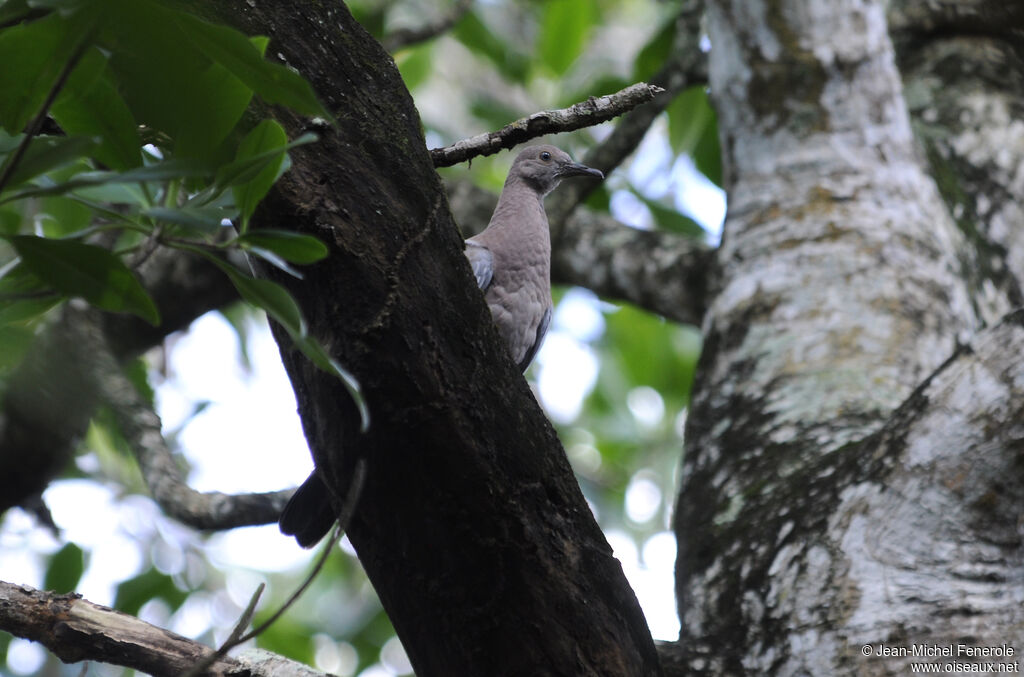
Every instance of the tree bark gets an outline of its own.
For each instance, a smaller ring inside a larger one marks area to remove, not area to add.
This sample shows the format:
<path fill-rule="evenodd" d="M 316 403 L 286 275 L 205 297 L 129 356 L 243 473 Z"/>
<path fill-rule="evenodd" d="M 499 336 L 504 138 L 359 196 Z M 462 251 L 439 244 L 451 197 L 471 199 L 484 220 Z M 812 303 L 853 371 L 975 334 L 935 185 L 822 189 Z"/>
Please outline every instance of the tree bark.
<path fill-rule="evenodd" d="M 66 663 L 94 660 L 135 669 L 157 677 L 179 677 L 189 672 L 201 659 L 211 661 L 200 674 L 210 677 L 324 677 L 322 673 L 285 658 L 257 650 L 250 650 L 237 657 L 215 656 L 214 650 L 200 643 L 128 615 L 88 601 L 75 594 L 59 594 L 38 591 L 29 587 L 0 581 L 0 629 L 41 644 Z"/>
<path fill-rule="evenodd" d="M 886 647 L 908 651 L 920 645 L 1023 648 L 1020 517 L 1024 496 L 1016 480 L 1022 464 L 1020 314 L 977 335 L 976 331 L 1019 302 L 1019 279 L 1014 271 L 1021 221 L 1010 202 L 1020 202 L 1021 135 L 1004 115 L 1002 153 L 969 146 L 985 123 L 963 116 L 932 145 L 926 161 L 915 138 L 907 104 L 919 90 L 903 89 L 883 2 L 788 0 L 781 2 L 722 0 L 709 3 L 710 76 L 723 145 L 730 208 L 717 258 L 718 282 L 704 325 L 705 340 L 686 431 L 685 461 L 675 520 L 678 541 L 677 592 L 682 627 L 680 645 L 690 671 L 709 674 L 907 674 L 909 662 L 987 662 L 992 657 L 875 656 Z M 971 201 L 961 181 L 967 177 L 1013 200 L 999 200 L 996 218 Z M 960 104 L 989 111 L 983 119 L 994 122 L 1007 98 L 990 92 Z M 929 70 L 931 101 L 915 110 L 936 112 L 945 96 L 940 74 Z M 921 11 L 933 3 L 894 3 Z M 935 169 L 943 161 L 955 167 L 941 175 Z M 926 64 L 906 51 L 905 63 Z M 995 262 L 990 274 L 980 262 Z"/>
<path fill-rule="evenodd" d="M 271 35 L 273 48 L 304 73 L 340 122 L 317 144 L 294 151 L 293 166 L 263 204 L 254 222 L 315 234 L 332 248 L 327 262 L 307 269 L 304 281 L 285 280 L 301 306 L 311 330 L 361 382 L 373 418 L 368 432 L 360 435 L 357 414 L 339 380 L 316 369 L 277 332 L 283 360 L 294 386 L 306 435 L 323 476 L 339 500 L 346 493 L 355 459 L 365 458 L 368 475 L 348 534 L 419 675 L 660 675 L 656 652 L 638 603 L 581 494 L 558 440 L 499 340 L 461 251 L 462 241 L 452 221 L 443 188 L 428 155 L 415 108 L 391 59 L 342 7 L 247 5 L 220 8 L 227 20 L 247 32 Z M 282 112 L 280 119 L 294 135 L 305 122 Z"/>

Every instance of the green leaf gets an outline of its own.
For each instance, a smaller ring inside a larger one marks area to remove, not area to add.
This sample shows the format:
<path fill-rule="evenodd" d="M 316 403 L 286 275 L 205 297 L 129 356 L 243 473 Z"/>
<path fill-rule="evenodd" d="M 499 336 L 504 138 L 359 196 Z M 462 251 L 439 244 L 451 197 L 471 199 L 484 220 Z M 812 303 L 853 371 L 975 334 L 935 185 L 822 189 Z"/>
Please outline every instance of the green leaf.
<path fill-rule="evenodd" d="M 222 270 L 229 278 L 243 299 L 249 303 L 264 310 L 294 336 L 306 336 L 306 327 L 297 304 L 286 289 L 280 285 L 269 280 L 252 278 L 217 256 L 197 247 L 183 245 L 179 248 L 189 251 L 205 258 Z"/>
<path fill-rule="evenodd" d="M 669 55 L 676 32 L 677 19 L 673 17 L 667 21 L 654 35 L 650 41 L 641 49 L 634 62 L 633 82 L 648 81 L 664 65 Z"/>
<path fill-rule="evenodd" d="M 90 225 L 94 217 L 93 210 L 77 201 L 66 197 L 59 196 L 41 198 L 38 202 L 38 209 L 36 217 L 42 226 L 43 234 L 51 238 L 59 238 L 81 231 Z"/>
<path fill-rule="evenodd" d="M 21 257 L 23 265 L 38 278 L 63 294 L 83 297 L 93 305 L 104 310 L 134 313 L 155 326 L 160 323 L 159 313 L 154 302 L 132 273 L 117 256 L 100 247 L 70 240 L 55 240 L 32 236 L 14 236 L 10 241 Z"/>
<path fill-rule="evenodd" d="M 0 300 L 0 326 L 28 321 L 38 317 L 42 315 L 59 303 L 63 299 L 56 295 L 37 298 L 27 298 L 12 300 Z"/>
<path fill-rule="evenodd" d="M 253 213 L 260 200 L 264 197 L 278 177 L 278 173 L 284 161 L 285 153 L 283 149 L 287 144 L 287 134 L 281 125 L 275 121 L 267 119 L 261 122 L 247 134 L 240 144 L 235 159 L 235 163 L 257 157 L 264 153 L 271 152 L 265 165 L 250 179 L 232 188 L 236 206 L 239 210 L 244 225 Z"/>
<path fill-rule="evenodd" d="M 22 265 L 18 265 L 0 277 L 0 326 L 30 321 L 43 314 L 63 299 L 59 295 L 51 291 Z"/>
<path fill-rule="evenodd" d="M 77 174 L 66 181 L 58 183 L 40 181 L 41 186 L 18 191 L 0 199 L 0 204 L 31 197 L 50 195 L 59 195 L 82 189 L 113 184 L 156 182 L 193 177 L 209 176 L 211 172 L 205 164 L 191 159 L 172 158 L 152 165 L 139 167 L 123 172 L 88 172 Z M 94 194 L 93 199 L 103 200 Z"/>
<path fill-rule="evenodd" d="M 0 208 L 0 236 L 16 234 L 20 230 L 22 222 L 22 215 L 20 211 L 10 208 Z"/>
<path fill-rule="evenodd" d="M 308 132 L 288 144 L 247 157 L 240 158 L 223 167 L 218 170 L 215 182 L 218 186 L 225 187 L 233 186 L 253 180 L 269 165 L 278 160 L 283 152 L 298 146 L 316 141 L 318 137 L 314 134 Z"/>
<path fill-rule="evenodd" d="M 113 608 L 131 615 L 137 615 L 144 604 L 154 599 L 160 599 L 168 605 L 171 611 L 177 610 L 187 598 L 188 594 L 177 587 L 172 577 L 151 568 L 133 578 L 124 581 L 118 585 Z"/>
<path fill-rule="evenodd" d="M 676 97 L 667 109 L 669 121 L 669 140 L 674 151 L 690 155 L 698 169 L 717 185 L 721 185 L 721 152 L 718 137 L 717 118 L 703 86 L 696 86 L 686 90 Z"/>
<path fill-rule="evenodd" d="M 85 554 L 81 548 L 73 543 L 68 543 L 51 557 L 44 579 L 44 587 L 49 591 L 63 594 L 74 591 L 80 580 L 85 568 Z"/>
<path fill-rule="evenodd" d="M 237 241 L 243 248 L 254 247 L 259 247 L 273 252 L 285 260 L 297 264 L 309 264 L 324 259 L 328 254 L 327 246 L 315 237 L 290 231 L 266 229 L 262 229 L 249 232 L 239 237 Z"/>
<path fill-rule="evenodd" d="M 196 47 L 212 60 L 225 68 L 269 103 L 281 104 L 303 114 L 320 116 L 330 119 L 330 115 L 318 101 L 309 83 L 298 74 L 284 66 L 264 60 L 260 51 L 244 34 L 232 28 L 212 24 L 183 12 L 175 12 L 173 18 Z"/>
<path fill-rule="evenodd" d="M 540 35 L 539 54 L 542 62 L 557 76 L 563 75 L 582 53 L 590 33 L 598 17 L 598 4 L 589 0 L 547 0 L 543 5 L 543 14 Z"/>
<path fill-rule="evenodd" d="M 53 170 L 87 154 L 97 144 L 94 139 L 83 137 L 60 137 L 38 136 L 31 140 L 26 151 L 10 176 L 8 185 L 13 186 L 39 175 Z"/>
<path fill-rule="evenodd" d="M 231 276 L 232 282 L 242 297 L 248 302 L 264 310 L 284 327 L 291 334 L 297 336 L 305 336 L 306 328 L 300 309 L 288 291 L 280 285 L 269 280 L 253 278 L 241 274 L 236 271 Z"/>
<path fill-rule="evenodd" d="M 606 331 L 600 343 L 622 356 L 621 364 L 626 382 L 634 385 L 641 384 L 651 386 L 663 394 L 672 393 L 679 399 L 687 399 L 700 349 L 700 332 L 694 327 L 673 325 L 658 317 L 628 305 L 623 305 L 617 311 L 606 316 Z M 599 378 L 605 378 L 603 372 Z"/>
<path fill-rule="evenodd" d="M 290 275 L 298 279 L 303 279 L 303 274 L 293 267 L 285 260 L 273 252 L 259 247 L 251 246 L 246 249 L 249 253 L 258 257 Z"/>
<path fill-rule="evenodd" d="M 141 142 L 134 116 L 117 88 L 105 57 L 98 49 L 94 48 L 86 52 L 51 108 L 52 116 L 68 134 L 100 137 L 101 141 L 95 152 L 95 157 L 109 168 L 116 170 L 122 170 L 140 165 L 142 161 L 140 150 Z"/>
<path fill-rule="evenodd" d="M 321 344 L 310 336 L 292 337 L 296 346 L 318 367 L 327 373 L 338 377 L 343 383 L 357 407 L 360 415 L 361 425 L 361 431 L 365 432 L 369 429 L 370 421 L 370 413 L 358 381 L 353 375 L 328 354 Z"/>
<path fill-rule="evenodd" d="M 674 98 L 668 107 L 669 125 L 669 140 L 672 147 L 676 152 L 690 155 L 705 132 L 714 115 L 703 86 L 695 86 L 687 89 Z"/>
<path fill-rule="evenodd" d="M 15 367 L 20 363 L 22 358 L 35 338 L 35 332 L 31 329 L 19 326 L 4 326 L 0 323 L 0 377 L 4 377 Z"/>
<path fill-rule="evenodd" d="M 83 186 L 70 191 L 71 199 L 79 199 L 88 202 L 110 205 L 128 205 L 134 207 L 142 207 L 149 204 L 150 200 L 137 182 L 129 183 L 105 183 Z"/>
<path fill-rule="evenodd" d="M 252 90 L 220 64 L 214 63 L 201 72 L 196 74 L 191 84 L 192 90 L 191 94 L 199 104 L 181 119 L 176 136 L 175 155 L 181 157 L 193 157 L 211 161 L 219 160 L 220 147 L 242 117 L 252 98 Z"/>
<path fill-rule="evenodd" d="M 216 233 L 223 228 L 222 221 L 226 218 L 233 218 L 234 212 L 217 207 L 188 207 L 176 208 L 154 207 L 141 211 L 142 215 L 147 216 L 155 220 L 183 226 L 203 234 Z"/>
<path fill-rule="evenodd" d="M 29 121 L 38 111 L 70 53 L 71 47 L 71 23 L 54 14 L 35 21 L 16 25 L 0 31 L 0 89 L 0 125 L 12 135 L 21 132 Z"/>
<path fill-rule="evenodd" d="M 169 138 L 179 156 L 219 162 L 222 152 L 221 145 L 242 115 L 252 96 L 252 90 L 227 69 L 197 48 L 182 21 L 183 13 L 177 9 L 147 0 L 102 0 L 105 12 L 97 39 L 99 46 L 110 53 L 109 70 L 134 120 Z M 258 54 L 256 47 L 242 36 L 249 49 Z"/>
<path fill-rule="evenodd" d="M 429 42 L 401 50 L 395 55 L 395 61 L 407 89 L 411 91 L 424 82 L 433 70 L 433 43 Z"/>
<path fill-rule="evenodd" d="M 650 210 L 658 229 L 679 234 L 690 238 L 703 238 L 706 234 L 703 228 L 692 219 L 682 214 L 676 209 L 646 197 L 634 189 L 632 191 Z"/>
<path fill-rule="evenodd" d="M 528 69 L 529 61 L 515 46 L 503 40 L 493 33 L 481 20 L 474 10 L 466 13 L 453 29 L 452 35 L 468 48 L 489 60 L 501 73 L 514 82 L 524 82 Z"/>
<path fill-rule="evenodd" d="M 148 405 L 153 406 L 155 402 L 155 391 L 149 380 L 149 366 L 146 360 L 142 356 L 129 361 L 122 367 L 125 375 Z"/>
<path fill-rule="evenodd" d="M 709 125 L 706 132 L 697 143 L 692 156 L 697 169 L 716 185 L 722 187 L 722 155 L 717 126 L 717 116 Z"/>

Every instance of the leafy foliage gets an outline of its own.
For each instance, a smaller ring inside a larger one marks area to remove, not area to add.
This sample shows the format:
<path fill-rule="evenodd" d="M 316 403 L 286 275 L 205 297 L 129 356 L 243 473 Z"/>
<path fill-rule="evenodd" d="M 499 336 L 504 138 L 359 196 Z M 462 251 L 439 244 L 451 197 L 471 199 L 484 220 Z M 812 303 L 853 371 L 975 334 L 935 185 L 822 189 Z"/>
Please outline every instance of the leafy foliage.
<path fill-rule="evenodd" d="M 51 557 L 44 581 L 46 589 L 59 593 L 66 593 L 74 591 L 80 580 L 85 568 L 85 553 L 76 543 L 67 543 Z"/>
<path fill-rule="evenodd" d="M 132 254 L 157 244 L 210 253 L 243 246 L 238 239 L 227 239 L 222 224 L 237 218 L 244 233 L 255 207 L 287 165 L 287 149 L 314 139 L 305 137 L 289 143 L 281 126 L 272 120 L 262 120 L 247 132 L 242 117 L 255 95 L 270 103 L 282 103 L 305 113 L 328 117 L 301 76 L 262 57 L 266 39 L 250 39 L 231 28 L 212 25 L 173 7 L 148 0 L 75 0 L 40 14 L 38 6 L 9 2 L 2 7 L 14 23 L 0 32 L 0 56 L 6 65 L 0 77 L 0 199 L 4 212 L 0 260 L 8 277 L 29 273 L 35 289 L 11 290 L 0 296 L 0 318 L 7 322 L 30 322 L 52 304 L 25 305 L 26 297 L 81 297 L 103 310 L 134 313 L 156 325 L 159 312 L 133 272 Z M 245 249 L 276 264 L 302 251 L 299 263 L 311 263 L 324 248 L 307 235 L 287 239 L 270 235 Z M 43 135 L 35 133 L 48 116 L 58 129 Z M 252 295 L 257 302 L 277 296 Z"/>
<path fill-rule="evenodd" d="M 0 205 L 4 205 L 6 246 L 0 246 L 1 275 L 28 280 L 28 288 L 0 291 L 0 321 L 32 323 L 53 305 L 53 299 L 79 297 L 106 311 L 133 313 L 156 326 L 160 313 L 133 271 L 153 246 L 164 245 L 206 257 L 221 267 L 246 299 L 285 325 L 298 346 L 318 364 L 342 378 L 362 407 L 355 380 L 308 337 L 298 307 L 284 288 L 223 262 L 222 252 L 237 247 L 301 278 L 292 264 L 309 264 L 326 256 L 326 247 L 309 235 L 247 234 L 254 209 L 288 165 L 287 150 L 316 139 L 308 134 L 291 142 L 278 122 L 264 118 L 247 131 L 241 118 L 255 95 L 311 115 L 330 117 L 315 98 L 308 83 L 290 69 L 264 60 L 265 38 L 250 39 L 231 28 L 210 24 L 178 9 L 148 0 L 74 0 L 38 17 L 36 8 L 9 2 L 3 9 L 19 22 L 0 32 L 0 56 L 7 64 L 0 81 Z M 47 116 L 60 128 L 55 134 L 36 134 Z M 223 224 L 237 221 L 243 237 L 228 238 Z M 141 123 L 150 143 L 144 147 L 137 128 Z"/>

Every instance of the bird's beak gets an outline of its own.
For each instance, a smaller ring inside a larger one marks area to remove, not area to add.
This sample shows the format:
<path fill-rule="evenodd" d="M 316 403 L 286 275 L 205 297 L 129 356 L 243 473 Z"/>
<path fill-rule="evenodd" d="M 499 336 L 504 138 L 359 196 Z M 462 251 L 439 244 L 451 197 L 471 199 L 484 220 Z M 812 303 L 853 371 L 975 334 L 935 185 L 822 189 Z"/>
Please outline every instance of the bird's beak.
<path fill-rule="evenodd" d="M 603 179 L 605 175 L 599 170 L 588 167 L 582 164 L 574 162 L 569 162 L 561 166 L 559 173 L 560 177 L 579 176 L 590 176 Z"/>

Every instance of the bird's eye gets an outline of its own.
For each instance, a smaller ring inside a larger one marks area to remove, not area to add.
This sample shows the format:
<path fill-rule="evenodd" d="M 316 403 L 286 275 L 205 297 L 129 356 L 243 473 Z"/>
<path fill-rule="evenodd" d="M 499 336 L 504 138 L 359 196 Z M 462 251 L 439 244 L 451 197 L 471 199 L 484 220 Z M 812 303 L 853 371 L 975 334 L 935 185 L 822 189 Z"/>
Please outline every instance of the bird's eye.
<path fill-rule="evenodd" d="M 549 152 L 545 151 L 540 154 L 540 158 L 544 161 L 548 161 L 551 159 L 551 155 Z"/>

